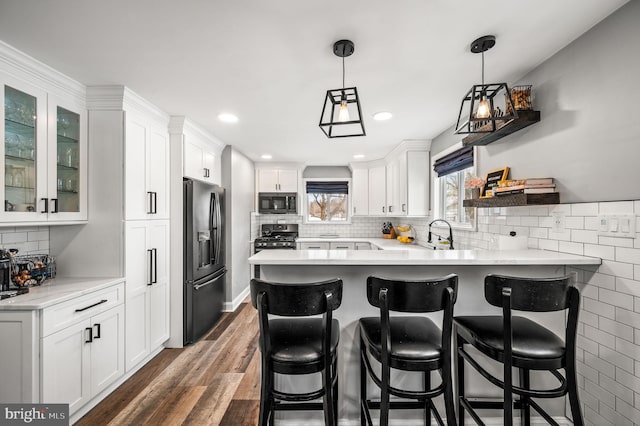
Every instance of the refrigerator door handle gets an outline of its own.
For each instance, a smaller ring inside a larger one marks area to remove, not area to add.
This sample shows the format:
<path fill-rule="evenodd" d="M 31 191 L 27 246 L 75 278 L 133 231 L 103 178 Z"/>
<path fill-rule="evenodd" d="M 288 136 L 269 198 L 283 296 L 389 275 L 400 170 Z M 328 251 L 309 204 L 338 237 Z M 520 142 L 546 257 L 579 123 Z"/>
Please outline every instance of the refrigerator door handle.
<path fill-rule="evenodd" d="M 220 278 L 225 275 L 227 271 L 226 272 L 226 269 L 208 281 L 204 283 L 195 285 L 193 286 L 194 290 L 199 290 L 199 289 L 210 285 L 217 281 Z"/>
<path fill-rule="evenodd" d="M 216 254 L 215 259 L 216 265 L 220 260 L 220 255 L 222 240 L 221 224 L 222 220 L 221 213 L 220 197 L 218 195 L 216 198 L 216 216 L 217 214 L 216 223 L 216 237 L 217 241 L 216 246 Z"/>

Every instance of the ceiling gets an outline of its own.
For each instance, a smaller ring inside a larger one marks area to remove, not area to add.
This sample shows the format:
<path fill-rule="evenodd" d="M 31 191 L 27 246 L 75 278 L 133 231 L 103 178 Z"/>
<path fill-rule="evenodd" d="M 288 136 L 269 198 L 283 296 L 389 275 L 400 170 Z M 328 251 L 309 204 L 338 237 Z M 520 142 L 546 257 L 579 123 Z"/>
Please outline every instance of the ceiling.
<path fill-rule="evenodd" d="M 432 139 L 455 123 L 462 95 L 480 79 L 481 58 L 469 52 L 470 41 L 489 33 L 497 37 L 497 45 L 485 55 L 487 82 L 516 81 L 621 6 L 628 0 L 539 0 L 534 2 L 495 0 L 334 0 L 312 1 L 288 0 L 191 0 L 187 1 L 165 0 L 0 0 L 0 39 L 84 84 L 123 84 L 172 115 L 186 115 L 257 162 L 264 153 L 272 154 L 274 161 L 293 161 L 316 165 L 352 163 L 354 154 L 365 154 L 364 161 L 383 157 L 404 139 Z M 361 98 L 367 136 L 339 139 L 326 139 L 318 124 L 326 90 L 341 88 L 341 60 L 332 54 L 332 43 L 345 37 L 355 42 L 355 54 L 346 59 L 346 86 L 356 85 Z M 236 124 L 221 123 L 216 116 L 227 111 L 240 117 Z M 391 110 L 393 119 L 383 122 L 373 121 L 372 113 Z"/>

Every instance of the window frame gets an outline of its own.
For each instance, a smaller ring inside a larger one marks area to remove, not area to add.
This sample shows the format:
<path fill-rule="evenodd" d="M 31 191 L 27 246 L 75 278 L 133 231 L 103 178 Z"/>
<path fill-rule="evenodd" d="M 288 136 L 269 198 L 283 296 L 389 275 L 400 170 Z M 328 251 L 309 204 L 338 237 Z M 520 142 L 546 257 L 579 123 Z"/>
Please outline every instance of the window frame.
<path fill-rule="evenodd" d="M 432 215 L 432 220 L 445 217 L 444 206 L 444 188 L 445 182 L 444 177 L 440 177 L 433 171 L 433 167 L 436 161 L 441 158 L 463 147 L 462 142 L 459 142 L 433 155 L 431 159 L 432 183 L 433 204 Z M 467 231 L 477 231 L 477 210 L 470 222 L 450 222 L 452 228 Z M 475 176 L 478 165 L 477 147 L 473 147 L 473 166 L 471 166 L 471 174 Z M 464 196 L 464 190 L 459 193 L 460 217 L 464 217 L 462 202 Z M 439 228 L 447 228 L 439 223 L 435 223 L 432 227 Z M 464 171 L 470 169 L 468 168 L 453 173 L 462 175 Z"/>
<path fill-rule="evenodd" d="M 351 205 L 352 207 L 352 178 L 304 178 L 303 180 L 301 192 L 302 200 L 302 208 L 303 224 L 307 225 L 346 225 L 351 224 L 352 220 Z M 343 182 L 347 181 L 348 190 L 347 197 L 346 220 L 333 222 L 331 221 L 309 221 L 308 202 L 308 193 L 306 192 L 307 182 L 336 182 L 334 181 Z"/>

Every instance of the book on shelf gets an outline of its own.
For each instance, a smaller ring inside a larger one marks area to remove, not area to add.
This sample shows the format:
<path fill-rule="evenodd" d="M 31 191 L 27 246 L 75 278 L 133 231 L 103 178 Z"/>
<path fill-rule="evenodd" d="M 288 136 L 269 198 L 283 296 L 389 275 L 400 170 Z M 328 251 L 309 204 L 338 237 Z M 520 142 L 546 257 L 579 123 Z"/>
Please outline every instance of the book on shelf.
<path fill-rule="evenodd" d="M 524 188 L 516 189 L 507 187 L 500 191 L 498 191 L 494 190 L 494 196 L 498 197 L 503 196 L 523 193 L 525 190 Z"/>
<path fill-rule="evenodd" d="M 536 185 L 550 185 L 554 184 L 554 182 L 553 178 L 529 178 L 525 179 L 526 183 L 525 184 L 529 186 Z"/>
<path fill-rule="evenodd" d="M 550 186 L 546 187 L 528 187 L 523 190 L 525 194 L 535 194 L 548 193 L 552 193 L 556 192 L 555 187 L 556 186 Z"/>

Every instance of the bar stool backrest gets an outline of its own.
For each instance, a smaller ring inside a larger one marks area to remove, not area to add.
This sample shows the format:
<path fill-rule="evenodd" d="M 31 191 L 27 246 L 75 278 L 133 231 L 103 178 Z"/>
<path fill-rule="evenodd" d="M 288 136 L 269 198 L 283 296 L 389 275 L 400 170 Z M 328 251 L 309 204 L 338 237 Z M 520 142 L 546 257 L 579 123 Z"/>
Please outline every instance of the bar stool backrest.
<path fill-rule="evenodd" d="M 294 317 L 315 315 L 339 308 L 341 304 L 343 283 L 341 279 L 333 279 L 321 282 L 305 283 L 276 283 L 268 282 L 257 279 L 251 279 L 251 301 L 254 308 L 258 309 L 258 295 L 264 293 L 267 299 L 267 313 L 280 316 L 290 316 Z"/>
<path fill-rule="evenodd" d="M 514 277 L 490 274 L 485 277 L 485 297 L 488 303 L 497 307 L 503 307 L 503 289 L 510 289 L 510 308 L 514 310 L 533 312 L 547 312 L 563 310 L 569 308 L 573 289 L 577 294 L 577 289 L 573 288 L 574 279 L 571 275 L 555 278 L 528 278 Z"/>
<path fill-rule="evenodd" d="M 448 297 L 448 287 L 453 290 L 454 304 L 457 293 L 458 277 L 454 273 L 441 278 L 409 281 L 388 279 L 379 277 L 370 276 L 367 280 L 367 297 L 370 305 L 380 308 L 380 289 L 387 289 L 388 310 L 402 312 L 422 313 L 440 311 L 445 309 L 445 301 Z"/>

